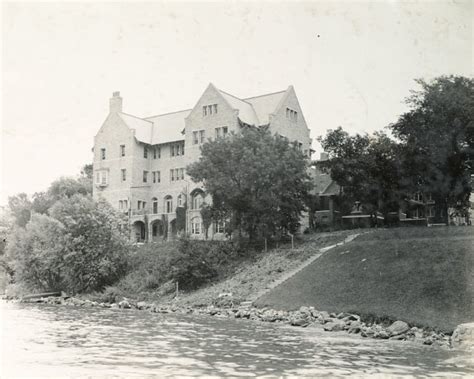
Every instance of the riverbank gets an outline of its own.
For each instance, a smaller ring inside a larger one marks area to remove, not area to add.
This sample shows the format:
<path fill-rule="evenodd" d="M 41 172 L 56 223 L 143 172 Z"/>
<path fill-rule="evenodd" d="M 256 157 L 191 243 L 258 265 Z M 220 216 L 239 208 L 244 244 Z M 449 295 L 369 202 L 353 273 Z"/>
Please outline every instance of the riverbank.
<path fill-rule="evenodd" d="M 265 322 L 304 328 L 321 328 L 327 332 L 346 332 L 350 334 L 359 334 L 363 337 L 368 338 L 407 341 L 440 348 L 452 348 L 451 335 L 428 328 L 422 328 L 411 326 L 404 322 L 399 320 L 392 322 L 385 320 L 381 322 L 362 322 L 360 315 L 342 312 L 338 314 L 319 311 L 312 307 L 303 307 L 295 311 L 288 311 L 254 307 L 249 304 L 243 304 L 238 306 L 218 307 L 214 306 L 198 307 L 182 307 L 177 302 L 166 304 L 157 304 L 141 301 L 136 301 L 129 299 L 124 299 L 118 303 L 102 303 L 85 299 L 69 297 L 50 297 L 24 300 L 11 300 L 21 302 L 90 308 L 96 307 L 114 309 L 118 311 L 144 311 L 165 314 L 170 313 L 204 315 L 221 318 L 233 318 L 259 322 Z"/>

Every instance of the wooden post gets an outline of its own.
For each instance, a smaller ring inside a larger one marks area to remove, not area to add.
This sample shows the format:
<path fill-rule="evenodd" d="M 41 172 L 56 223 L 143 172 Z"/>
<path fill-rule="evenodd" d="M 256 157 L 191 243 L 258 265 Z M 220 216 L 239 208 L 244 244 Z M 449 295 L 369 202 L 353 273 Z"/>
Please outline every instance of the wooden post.
<path fill-rule="evenodd" d="M 265 250 L 263 251 L 267 252 L 267 238 L 265 238 L 264 241 Z"/>
<path fill-rule="evenodd" d="M 293 251 L 294 247 L 294 236 L 295 235 L 291 234 L 291 246 L 292 246 L 291 248 Z"/>
<path fill-rule="evenodd" d="M 174 297 L 178 298 L 179 290 L 179 283 L 177 280 L 176 285 L 176 296 Z"/>

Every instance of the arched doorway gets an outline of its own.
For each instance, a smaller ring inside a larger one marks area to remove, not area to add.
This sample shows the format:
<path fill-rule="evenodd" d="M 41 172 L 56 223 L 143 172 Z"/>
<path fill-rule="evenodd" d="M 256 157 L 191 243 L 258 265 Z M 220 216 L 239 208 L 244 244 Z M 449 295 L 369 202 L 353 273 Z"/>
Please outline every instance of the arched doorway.
<path fill-rule="evenodd" d="M 164 229 L 163 222 L 160 220 L 155 220 L 151 222 L 151 236 L 152 241 L 157 241 L 164 238 Z"/>
<path fill-rule="evenodd" d="M 145 223 L 142 221 L 136 221 L 133 223 L 132 234 L 132 238 L 137 242 L 145 242 L 146 238 L 146 232 Z"/>

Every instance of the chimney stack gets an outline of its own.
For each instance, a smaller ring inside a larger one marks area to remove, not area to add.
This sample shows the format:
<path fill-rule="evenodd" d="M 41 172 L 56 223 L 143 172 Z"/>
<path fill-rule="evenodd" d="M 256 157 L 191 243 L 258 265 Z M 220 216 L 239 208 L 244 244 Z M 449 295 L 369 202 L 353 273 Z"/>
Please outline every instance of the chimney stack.
<path fill-rule="evenodd" d="M 114 92 L 113 92 L 112 98 L 110 100 L 110 113 L 115 113 L 122 112 L 122 97 L 120 97 L 120 92 L 118 91 Z"/>

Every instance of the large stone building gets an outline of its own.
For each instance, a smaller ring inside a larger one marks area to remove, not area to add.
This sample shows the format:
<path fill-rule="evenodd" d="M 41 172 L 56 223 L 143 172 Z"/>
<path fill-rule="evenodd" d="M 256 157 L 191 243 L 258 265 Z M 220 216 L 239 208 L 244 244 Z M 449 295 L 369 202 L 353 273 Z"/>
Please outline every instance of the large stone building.
<path fill-rule="evenodd" d="M 297 142 L 299 147 L 310 157 L 311 153 L 311 142 L 310 133 L 292 85 L 283 91 L 249 98 L 241 99 L 220 90 L 210 84 L 192 109 L 147 117 L 137 117 L 123 112 L 121 93 L 115 92 L 110 100 L 110 112 L 94 139 L 94 198 L 102 197 L 115 207 L 128 214 L 134 237 L 139 241 L 154 240 L 174 237 L 178 232 L 177 213 L 184 212 L 185 223 L 183 232 L 197 238 L 203 238 L 203 229 L 200 214 L 200 206 L 206 199 L 202 188 L 191 180 L 186 173 L 185 167 L 199 158 L 201 146 L 206 140 L 225 136 L 229 133 L 238 132 L 242 126 L 268 126 L 271 132 Z M 209 231 L 211 237 L 223 231 L 225 225 L 213 225 Z"/>

